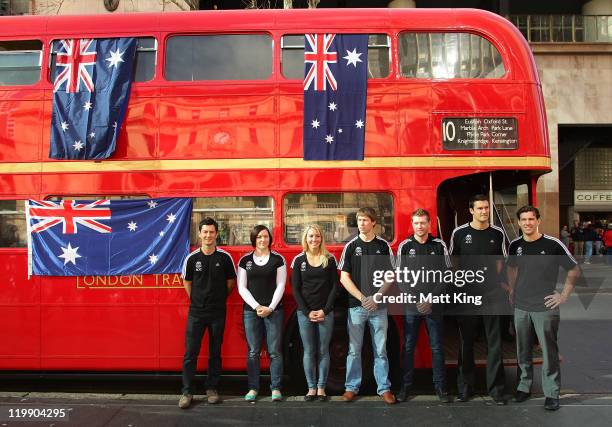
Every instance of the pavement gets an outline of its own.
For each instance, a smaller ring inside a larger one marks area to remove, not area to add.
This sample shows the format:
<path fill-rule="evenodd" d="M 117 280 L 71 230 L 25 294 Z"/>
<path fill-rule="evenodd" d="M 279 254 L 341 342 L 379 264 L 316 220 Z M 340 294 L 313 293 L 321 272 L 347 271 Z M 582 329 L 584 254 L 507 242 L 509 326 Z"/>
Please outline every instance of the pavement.
<path fill-rule="evenodd" d="M 518 426 L 609 426 L 612 418 L 612 395 L 582 394 L 566 394 L 561 397 L 561 409 L 555 412 L 543 410 L 543 397 L 535 397 L 523 403 L 496 407 L 488 397 L 477 397 L 466 403 L 455 402 L 450 404 L 439 404 L 435 396 L 420 395 L 405 403 L 389 406 L 376 397 L 363 397 L 355 402 L 347 404 L 335 397 L 329 402 L 305 403 L 301 397 L 288 397 L 284 402 L 272 403 L 267 396 L 254 403 L 244 402 L 241 397 L 225 396 L 222 404 L 212 405 L 203 402 L 199 395 L 189 409 L 182 410 L 177 407 L 178 396 L 162 395 L 67 393 L 27 393 L 20 395 L 0 392 L 0 426 L 120 426 L 134 427 L 183 426 L 385 426 L 408 424 L 419 426 Z M 40 409 L 64 411 L 65 418 L 43 419 Z M 18 420 L 9 417 L 10 410 L 30 410 L 31 416 Z"/>

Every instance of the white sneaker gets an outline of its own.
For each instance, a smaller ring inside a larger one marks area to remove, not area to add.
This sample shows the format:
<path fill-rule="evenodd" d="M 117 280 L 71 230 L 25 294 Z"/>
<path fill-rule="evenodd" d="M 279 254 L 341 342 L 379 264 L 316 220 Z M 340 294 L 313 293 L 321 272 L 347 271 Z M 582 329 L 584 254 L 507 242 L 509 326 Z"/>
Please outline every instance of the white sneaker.
<path fill-rule="evenodd" d="M 188 408 L 190 405 L 193 399 L 193 396 L 189 394 L 184 394 L 186 395 L 182 395 L 180 399 L 178 404 L 179 408 L 184 409 Z"/>

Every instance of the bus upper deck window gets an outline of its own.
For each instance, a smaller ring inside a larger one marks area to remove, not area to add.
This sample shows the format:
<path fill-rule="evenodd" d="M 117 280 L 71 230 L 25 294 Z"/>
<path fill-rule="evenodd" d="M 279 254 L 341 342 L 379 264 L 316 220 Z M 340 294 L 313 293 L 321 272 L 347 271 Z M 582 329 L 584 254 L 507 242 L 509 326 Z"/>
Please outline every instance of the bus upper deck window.
<path fill-rule="evenodd" d="M 286 35 L 281 38 L 281 57 L 282 73 L 285 78 L 292 79 L 304 79 L 304 34 L 298 35 Z M 390 65 L 390 37 L 385 34 L 370 34 L 368 41 L 368 78 L 384 78 L 389 75 Z"/>
<path fill-rule="evenodd" d="M 504 77 L 506 71 L 500 53 L 489 41 L 478 35 L 466 33 L 414 33 L 406 32 L 399 35 L 399 50 L 400 64 L 402 77 L 413 78 L 447 79 L 464 78 L 488 79 Z"/>
<path fill-rule="evenodd" d="M 174 36 L 169 38 L 166 45 L 165 70 L 165 79 L 172 81 L 238 80 L 267 80 L 272 74 L 272 40 L 270 36 L 265 34 L 249 34 L 247 35 L 214 35 Z"/>
<path fill-rule="evenodd" d="M 30 85 L 39 81 L 42 61 L 42 42 L 37 40 L 26 40 L 24 41 L 0 41 L 0 86 L 25 85 Z"/>

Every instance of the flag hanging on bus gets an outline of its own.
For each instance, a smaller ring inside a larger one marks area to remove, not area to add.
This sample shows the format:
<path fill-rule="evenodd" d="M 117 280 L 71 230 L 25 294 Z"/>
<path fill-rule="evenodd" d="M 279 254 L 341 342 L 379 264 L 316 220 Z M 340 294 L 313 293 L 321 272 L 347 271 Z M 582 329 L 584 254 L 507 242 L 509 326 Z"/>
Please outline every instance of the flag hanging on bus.
<path fill-rule="evenodd" d="M 176 273 L 181 271 L 182 262 L 189 252 L 189 233 L 191 218 L 192 202 L 190 198 L 162 198 L 156 199 L 121 200 L 98 200 L 80 201 L 74 200 L 42 201 L 26 200 L 26 214 L 28 233 L 29 274 L 48 276 L 122 275 Z"/>
<path fill-rule="evenodd" d="M 56 159 L 104 159 L 110 157 L 114 152 L 118 135 L 125 117 L 133 72 L 135 55 L 137 42 L 135 38 L 114 38 L 112 39 L 67 39 L 55 41 L 52 48 L 55 54 L 53 109 L 51 124 L 50 150 L 49 157 Z"/>
<path fill-rule="evenodd" d="M 368 35 L 342 34 L 306 34 L 304 56 L 305 68 L 304 91 L 304 113 L 303 140 L 304 160 L 363 160 L 364 154 L 368 51 Z"/>

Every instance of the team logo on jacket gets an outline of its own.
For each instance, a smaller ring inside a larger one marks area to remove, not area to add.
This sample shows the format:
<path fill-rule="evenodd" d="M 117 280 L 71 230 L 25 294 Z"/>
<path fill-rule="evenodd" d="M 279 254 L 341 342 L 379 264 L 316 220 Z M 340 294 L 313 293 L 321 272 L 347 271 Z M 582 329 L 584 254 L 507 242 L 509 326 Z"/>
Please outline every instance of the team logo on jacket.
<path fill-rule="evenodd" d="M 252 261 L 248 261 L 246 264 L 246 270 L 251 270 L 253 264 Z"/>
<path fill-rule="evenodd" d="M 197 261 L 195 265 L 195 271 L 200 272 L 202 271 L 202 265 L 201 261 Z"/>
<path fill-rule="evenodd" d="M 355 252 L 355 256 L 362 256 L 362 248 L 360 247 L 356 247 Z"/>
<path fill-rule="evenodd" d="M 435 255 L 435 251 L 433 251 L 429 254 L 431 255 Z"/>
<path fill-rule="evenodd" d="M 494 244 L 496 242 L 493 240 L 494 239 L 490 240 L 490 243 Z"/>
<path fill-rule="evenodd" d="M 517 249 L 517 256 L 521 256 L 523 251 L 522 249 L 523 248 L 519 246 Z"/>
<path fill-rule="evenodd" d="M 376 254 L 381 254 L 381 252 L 382 251 L 378 250 L 377 249 Z"/>
<path fill-rule="evenodd" d="M 216 267 L 220 267 L 220 263 L 218 261 L 215 265 Z"/>
<path fill-rule="evenodd" d="M 302 272 L 306 271 L 306 263 L 305 261 L 301 263 L 301 270 Z"/>
<path fill-rule="evenodd" d="M 416 254 L 416 252 L 414 248 L 411 248 L 409 251 L 409 256 L 410 258 L 414 258 Z"/>
<path fill-rule="evenodd" d="M 541 254 L 545 254 L 547 253 L 543 250 L 539 253 Z"/>
<path fill-rule="evenodd" d="M 465 238 L 465 243 L 467 244 L 471 244 L 472 242 L 472 238 L 471 234 L 467 234 Z"/>

